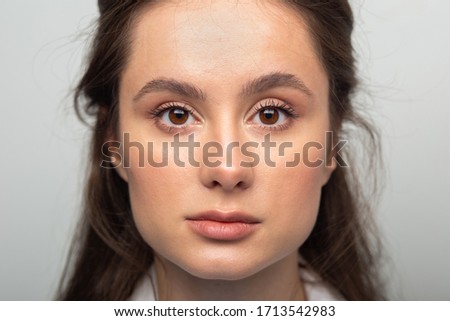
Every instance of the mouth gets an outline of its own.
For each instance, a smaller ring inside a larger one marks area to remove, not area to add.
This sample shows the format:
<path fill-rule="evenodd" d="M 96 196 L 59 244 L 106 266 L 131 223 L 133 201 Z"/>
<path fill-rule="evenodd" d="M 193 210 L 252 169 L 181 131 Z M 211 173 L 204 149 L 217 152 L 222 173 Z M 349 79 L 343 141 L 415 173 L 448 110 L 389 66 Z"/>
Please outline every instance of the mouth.
<path fill-rule="evenodd" d="M 190 228 L 197 234 L 207 239 L 223 241 L 236 241 L 247 237 L 258 229 L 261 221 L 245 213 L 237 211 L 230 212 L 212 211 L 208 211 L 197 215 L 186 217 L 186 221 Z"/>

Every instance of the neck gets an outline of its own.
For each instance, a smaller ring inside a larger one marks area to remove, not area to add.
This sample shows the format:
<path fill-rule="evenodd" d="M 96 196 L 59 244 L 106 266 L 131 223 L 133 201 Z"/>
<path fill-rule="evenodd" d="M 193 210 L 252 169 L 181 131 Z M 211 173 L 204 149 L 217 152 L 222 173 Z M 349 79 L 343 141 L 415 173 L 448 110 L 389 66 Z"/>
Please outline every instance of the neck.
<path fill-rule="evenodd" d="M 261 301 L 270 300 L 281 300 L 285 301 L 290 300 L 305 300 L 305 295 L 302 282 L 299 275 L 298 264 L 298 254 L 295 252 L 290 255 L 249 277 L 243 279 L 230 281 L 224 280 L 213 280 L 198 278 L 188 273 L 176 265 L 162 258 L 156 258 L 155 265 L 158 288 L 158 299 L 163 300 L 214 300 L 218 301 L 223 300 L 257 300 Z"/>

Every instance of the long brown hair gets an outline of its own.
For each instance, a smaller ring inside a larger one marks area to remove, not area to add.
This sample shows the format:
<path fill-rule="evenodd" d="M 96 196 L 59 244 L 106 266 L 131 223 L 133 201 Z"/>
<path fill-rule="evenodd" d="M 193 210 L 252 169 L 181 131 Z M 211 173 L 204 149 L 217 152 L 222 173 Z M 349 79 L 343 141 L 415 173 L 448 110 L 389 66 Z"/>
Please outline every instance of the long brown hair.
<path fill-rule="evenodd" d="M 139 234 L 132 217 L 127 183 L 120 178 L 115 170 L 100 167 L 102 146 L 116 129 L 118 117 L 118 90 L 121 72 L 125 65 L 130 47 L 130 30 L 142 8 L 158 1 L 131 0 L 105 1 L 99 0 L 100 16 L 84 74 L 76 88 L 74 99 L 75 110 L 83 121 L 93 121 L 89 168 L 85 194 L 83 215 L 61 283 L 59 298 L 70 300 L 124 300 L 130 297 L 139 279 L 147 272 L 154 259 L 152 250 Z M 325 281 L 339 291 L 344 298 L 351 300 L 370 300 L 383 298 L 377 271 L 378 255 L 378 244 L 376 234 L 371 221 L 370 190 L 363 188 L 353 165 L 349 168 L 338 166 L 327 183 L 323 188 L 317 222 L 311 234 L 299 251 L 311 267 Z M 352 96 L 357 85 L 352 43 L 353 18 L 350 4 L 345 0 L 286 0 L 281 3 L 293 8 L 306 20 L 318 54 L 327 73 L 330 86 L 330 114 L 336 139 L 353 139 L 351 128 L 358 128 L 367 135 L 365 146 L 370 148 L 370 165 L 379 153 L 376 133 L 368 123 L 358 115 L 352 103 Z"/>

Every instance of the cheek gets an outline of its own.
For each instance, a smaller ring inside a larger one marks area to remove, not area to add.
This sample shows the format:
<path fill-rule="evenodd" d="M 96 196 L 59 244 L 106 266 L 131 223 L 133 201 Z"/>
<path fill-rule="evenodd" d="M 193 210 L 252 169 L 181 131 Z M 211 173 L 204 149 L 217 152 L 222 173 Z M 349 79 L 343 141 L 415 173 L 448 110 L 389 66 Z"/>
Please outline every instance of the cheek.
<path fill-rule="evenodd" d="M 299 165 L 298 167 L 291 169 L 284 169 L 284 172 L 279 174 L 278 176 L 283 178 L 276 188 L 278 197 L 277 198 L 280 205 L 288 214 L 286 221 L 291 221 L 301 225 L 310 225 L 310 223 L 315 221 L 320 201 L 321 191 L 321 179 L 322 177 L 320 168 L 308 168 L 303 165 Z"/>
<path fill-rule="evenodd" d="M 155 242 L 159 242 L 166 239 L 172 229 L 177 227 L 178 221 L 171 220 L 175 212 L 180 214 L 180 209 L 186 208 L 190 208 L 191 204 L 195 201 L 192 197 L 188 198 L 184 192 L 189 189 L 190 182 L 193 182 L 196 176 L 195 169 L 178 167 L 173 162 L 173 156 L 170 152 L 171 148 L 164 150 L 162 142 L 154 142 L 151 149 L 149 144 L 141 150 L 134 148 L 130 149 L 128 161 L 129 167 L 125 168 L 128 179 L 129 194 L 132 212 L 138 229 L 148 244 L 154 246 Z M 150 159 L 164 165 L 160 167 L 156 167 L 149 164 Z M 139 166 L 142 161 L 142 150 L 145 156 L 143 162 L 145 166 Z M 180 155 L 180 160 L 185 160 L 185 155 Z M 164 162 L 165 157 L 168 161 L 167 166 Z"/>
<path fill-rule="evenodd" d="M 260 181 L 266 187 L 263 192 L 262 186 L 258 198 L 265 204 L 270 222 L 271 228 L 270 233 L 277 237 L 282 246 L 289 250 L 295 250 L 303 244 L 310 234 L 315 224 L 320 203 L 324 168 L 320 167 L 309 167 L 302 163 L 295 167 L 289 168 L 285 167 L 267 168 L 259 176 L 264 177 L 264 181 Z M 322 153 L 315 153 L 314 157 L 323 157 Z M 275 246 L 280 246 L 280 244 L 271 244 L 275 251 Z"/>
<path fill-rule="evenodd" d="M 179 208 L 185 205 L 183 201 L 179 198 L 180 191 L 183 187 L 179 182 L 179 176 L 176 169 L 168 168 L 157 168 L 147 167 L 143 168 L 132 168 L 128 169 L 128 178 L 129 192 L 132 214 L 138 230 L 144 239 L 153 249 L 157 250 L 167 242 L 171 242 L 176 247 L 177 240 L 166 237 L 177 227 L 177 222 L 171 219 L 173 213 L 179 212 Z"/>
<path fill-rule="evenodd" d="M 160 211 L 161 205 L 164 204 L 169 203 L 167 198 L 170 193 L 164 185 L 163 177 L 161 171 L 149 169 L 150 168 L 130 168 L 128 171 L 128 182 L 131 207 L 134 219 L 138 229 L 143 237 L 148 243 L 147 235 L 155 235 L 155 231 L 153 228 L 157 222 L 165 222 L 166 214 Z M 170 176 L 165 179 L 170 180 Z"/>

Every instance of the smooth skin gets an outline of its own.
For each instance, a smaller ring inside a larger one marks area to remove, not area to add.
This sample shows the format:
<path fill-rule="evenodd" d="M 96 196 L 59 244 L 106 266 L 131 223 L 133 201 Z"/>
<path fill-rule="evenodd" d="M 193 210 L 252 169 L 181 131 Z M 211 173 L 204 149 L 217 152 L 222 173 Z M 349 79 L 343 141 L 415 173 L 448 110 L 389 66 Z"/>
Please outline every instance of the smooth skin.
<path fill-rule="evenodd" d="M 297 12 L 278 1 L 218 1 L 164 1 L 148 7 L 141 14 L 131 32 L 132 43 L 129 57 L 122 75 L 119 92 L 119 130 L 116 138 L 121 142 L 124 133 L 129 133 L 131 141 L 142 143 L 147 158 L 147 142 L 153 142 L 154 160 L 162 160 L 162 142 L 172 142 L 176 133 L 185 142 L 192 133 L 201 146 L 214 140 L 225 147 L 232 142 L 258 142 L 260 147 L 251 149 L 260 156 L 261 161 L 254 167 L 243 167 L 240 162 L 250 160 L 238 147 L 233 150 L 231 166 L 227 166 L 225 158 L 215 158 L 210 161 L 221 160 L 222 164 L 216 167 L 206 166 L 202 160 L 202 148 L 196 149 L 195 157 L 201 166 L 191 166 L 187 149 L 180 149 L 179 159 L 187 163 L 185 167 L 176 166 L 172 149 L 168 152 L 169 165 L 165 167 L 139 166 L 139 148 L 131 148 L 127 161 L 129 166 L 119 166 L 117 171 L 128 184 L 133 215 L 139 231 L 146 242 L 154 250 L 159 300 L 306 300 L 298 269 L 298 249 L 308 237 L 316 221 L 322 187 L 328 180 L 335 166 L 307 166 L 302 162 L 294 167 L 287 167 L 285 162 L 294 160 L 294 152 L 300 152 L 305 144 L 315 141 L 325 147 L 325 132 L 330 130 L 328 91 L 328 79 L 316 53 L 304 20 Z M 212 239 L 198 234 L 187 223 L 186 218 L 210 210 L 226 213 L 239 211 L 259 220 L 256 229 L 246 237 L 233 241 Z M 302 82 L 303 88 L 283 79 L 256 92 L 246 93 L 245 89 L 258 78 L 282 74 L 287 74 Z M 268 133 L 277 147 L 271 149 L 270 158 L 278 164 L 273 168 L 264 162 L 264 150 L 260 144 Z M 190 85 L 202 94 L 196 96 L 189 92 L 183 93 L 167 85 L 167 80 Z M 310 148 L 309 160 L 325 159 L 325 149 Z M 280 155 L 278 147 L 282 142 L 291 142 L 293 146 Z M 145 86 L 154 80 L 159 80 L 158 86 Z"/>

